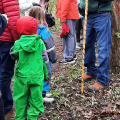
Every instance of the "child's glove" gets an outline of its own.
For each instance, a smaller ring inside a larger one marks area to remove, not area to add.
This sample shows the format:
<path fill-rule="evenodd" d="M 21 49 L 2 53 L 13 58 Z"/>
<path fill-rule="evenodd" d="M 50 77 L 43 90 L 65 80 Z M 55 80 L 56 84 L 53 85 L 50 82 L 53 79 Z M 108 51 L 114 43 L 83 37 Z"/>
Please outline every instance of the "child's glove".
<path fill-rule="evenodd" d="M 34 6 L 40 6 L 40 7 L 42 6 L 34 2 L 31 4 Z"/>
<path fill-rule="evenodd" d="M 65 37 L 63 36 L 69 33 L 69 27 L 67 23 L 63 23 L 62 26 L 62 33 L 60 35 L 61 38 Z"/>

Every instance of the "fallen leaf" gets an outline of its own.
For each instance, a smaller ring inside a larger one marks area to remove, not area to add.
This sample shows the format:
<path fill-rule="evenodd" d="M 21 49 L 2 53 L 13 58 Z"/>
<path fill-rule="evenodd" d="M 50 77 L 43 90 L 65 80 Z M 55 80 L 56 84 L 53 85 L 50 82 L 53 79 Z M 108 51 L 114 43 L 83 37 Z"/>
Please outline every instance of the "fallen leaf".
<path fill-rule="evenodd" d="M 82 107 L 78 106 L 76 106 L 77 111 L 82 111 L 84 109 Z"/>

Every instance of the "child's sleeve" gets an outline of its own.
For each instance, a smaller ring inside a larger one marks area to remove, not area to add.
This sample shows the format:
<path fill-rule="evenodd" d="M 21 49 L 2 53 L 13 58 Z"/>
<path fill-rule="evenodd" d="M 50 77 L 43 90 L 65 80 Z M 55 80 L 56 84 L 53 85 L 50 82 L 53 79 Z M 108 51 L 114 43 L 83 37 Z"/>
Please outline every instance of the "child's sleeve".
<path fill-rule="evenodd" d="M 12 48 L 10 50 L 10 54 L 12 59 L 14 60 L 18 60 L 19 58 L 19 45 L 17 41 L 16 41 Z"/>
<path fill-rule="evenodd" d="M 46 44 L 45 43 L 46 46 L 49 59 L 52 63 L 55 63 L 57 61 L 57 57 L 55 47 L 54 41 L 51 35 L 49 38 L 44 40 Z"/>
<path fill-rule="evenodd" d="M 45 46 L 43 42 L 42 47 L 42 56 L 44 60 L 43 67 L 44 65 L 44 74 L 45 80 L 43 81 L 49 81 L 51 79 L 50 66 L 49 59 L 47 53 L 46 47 Z"/>
<path fill-rule="evenodd" d="M 47 81 L 49 77 L 48 74 L 47 66 L 46 65 L 45 61 L 43 61 L 43 65 L 44 75 L 44 81 Z"/>

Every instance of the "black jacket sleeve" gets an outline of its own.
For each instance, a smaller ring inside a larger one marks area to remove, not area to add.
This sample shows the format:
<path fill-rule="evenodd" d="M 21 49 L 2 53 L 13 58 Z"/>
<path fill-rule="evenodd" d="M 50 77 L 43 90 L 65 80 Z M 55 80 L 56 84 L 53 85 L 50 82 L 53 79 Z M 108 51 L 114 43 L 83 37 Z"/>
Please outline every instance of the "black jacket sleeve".
<path fill-rule="evenodd" d="M 7 26 L 7 22 L 4 16 L 2 15 L 0 15 L 0 37 L 2 35 L 5 30 L 6 26 Z"/>

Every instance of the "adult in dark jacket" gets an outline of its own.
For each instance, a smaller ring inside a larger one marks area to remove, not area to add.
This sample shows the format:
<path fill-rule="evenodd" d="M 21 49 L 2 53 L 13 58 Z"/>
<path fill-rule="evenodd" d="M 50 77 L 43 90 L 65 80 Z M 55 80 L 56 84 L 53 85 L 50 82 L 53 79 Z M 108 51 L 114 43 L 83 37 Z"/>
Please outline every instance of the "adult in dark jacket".
<path fill-rule="evenodd" d="M 5 15 L 0 14 L 0 37 L 2 35 L 5 30 L 7 23 L 7 16 Z M 4 113 L 3 104 L 1 96 L 1 90 L 0 92 L 0 119 L 3 120 L 4 120 Z"/>
<path fill-rule="evenodd" d="M 111 20 L 110 11 L 112 10 L 112 6 L 111 2 L 114 0 L 89 0 L 88 5 L 88 17 L 87 24 L 86 37 L 85 56 L 85 67 L 87 67 L 87 72 L 84 76 L 84 81 L 90 80 L 94 78 L 97 78 L 96 82 L 92 85 L 87 88 L 91 91 L 95 91 L 100 89 L 101 88 L 109 85 L 109 65 L 110 57 L 111 39 Z M 98 56 L 99 66 L 95 66 L 95 43 L 97 39 L 98 51 Z M 85 10 L 85 0 L 80 0 L 80 8 L 82 12 L 83 14 Z M 81 81 L 81 78 L 78 79 Z"/>
<path fill-rule="evenodd" d="M 0 89 L 2 94 L 2 98 L 4 105 L 4 114 L 6 114 L 5 118 L 9 117 L 8 118 L 14 117 L 14 115 L 11 108 L 12 108 L 13 104 L 13 100 L 12 95 L 10 88 L 11 78 L 13 77 L 14 71 L 14 67 L 15 61 L 11 59 L 9 52 L 11 47 L 13 46 L 15 40 L 19 39 L 20 35 L 17 32 L 16 27 L 16 23 L 17 21 L 20 17 L 19 7 L 18 4 L 18 0 L 0 0 L 0 12 L 1 14 L 5 14 L 7 15 L 9 20 L 8 21 L 7 27 L 6 27 L 5 31 L 0 38 Z"/>

